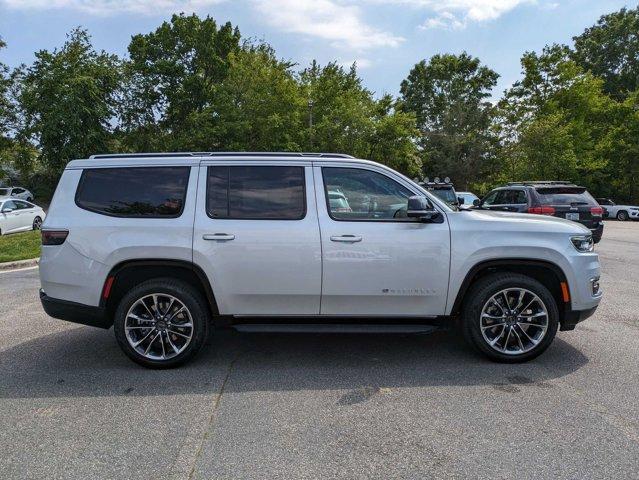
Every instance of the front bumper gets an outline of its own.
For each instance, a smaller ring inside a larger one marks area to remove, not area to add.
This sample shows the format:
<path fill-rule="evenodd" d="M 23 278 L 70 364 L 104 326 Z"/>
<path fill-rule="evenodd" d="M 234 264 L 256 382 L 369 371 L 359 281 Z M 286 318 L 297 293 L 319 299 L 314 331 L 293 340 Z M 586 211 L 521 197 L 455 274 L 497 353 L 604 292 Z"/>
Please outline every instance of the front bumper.
<path fill-rule="evenodd" d="M 565 331 L 574 330 L 577 324 L 585 320 L 594 314 L 597 308 L 597 306 L 586 310 L 566 310 L 560 324 L 560 331 Z"/>
<path fill-rule="evenodd" d="M 44 291 L 40 289 L 40 299 L 44 310 L 51 317 L 71 322 L 107 329 L 111 327 L 113 322 L 104 308 L 85 305 L 78 303 L 52 298 L 46 295 Z"/>
<path fill-rule="evenodd" d="M 630 218 L 635 220 L 639 220 L 639 210 L 629 210 L 629 216 Z"/>

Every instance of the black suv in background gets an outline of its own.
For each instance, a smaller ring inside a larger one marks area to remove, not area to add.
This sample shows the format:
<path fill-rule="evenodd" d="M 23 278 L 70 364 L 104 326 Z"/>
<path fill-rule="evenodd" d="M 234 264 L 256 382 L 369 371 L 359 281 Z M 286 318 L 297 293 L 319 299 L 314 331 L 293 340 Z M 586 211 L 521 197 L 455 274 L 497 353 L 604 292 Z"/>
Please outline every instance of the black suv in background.
<path fill-rule="evenodd" d="M 535 182 L 512 182 L 503 187 L 496 188 L 487 194 L 483 199 L 476 203 L 476 207 L 483 209 L 517 212 L 547 215 L 566 219 L 578 222 L 590 229 L 592 232 L 595 243 L 599 242 L 603 233 L 603 209 L 584 187 L 567 182 L 557 181 L 539 181 Z"/>

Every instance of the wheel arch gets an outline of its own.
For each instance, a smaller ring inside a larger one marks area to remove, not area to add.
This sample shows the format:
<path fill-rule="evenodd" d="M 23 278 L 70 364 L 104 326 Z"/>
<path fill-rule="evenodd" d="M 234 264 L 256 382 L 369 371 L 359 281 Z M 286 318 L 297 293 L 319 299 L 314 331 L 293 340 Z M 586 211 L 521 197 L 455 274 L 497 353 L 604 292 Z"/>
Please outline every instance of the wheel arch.
<path fill-rule="evenodd" d="M 168 277 L 180 279 L 188 283 L 198 290 L 205 298 L 212 318 L 217 317 L 219 312 L 211 283 L 203 270 L 198 266 L 189 261 L 166 259 L 136 259 L 121 262 L 114 266 L 106 277 L 101 294 L 100 306 L 105 309 L 111 319 L 120 300 L 130 288 L 144 281 L 154 278 Z"/>
<path fill-rule="evenodd" d="M 553 262 L 535 259 L 516 258 L 512 259 L 488 260 L 477 263 L 467 273 L 458 291 L 451 310 L 451 315 L 456 315 L 460 313 L 466 295 L 469 289 L 477 280 L 490 273 L 502 271 L 524 274 L 539 281 L 548 288 L 557 302 L 558 309 L 560 313 L 560 321 L 563 321 L 566 311 L 570 310 L 570 287 L 565 274 L 561 268 Z M 563 291 L 562 282 L 565 286 L 567 292 Z M 568 296 L 568 300 L 566 300 L 566 292 Z"/>

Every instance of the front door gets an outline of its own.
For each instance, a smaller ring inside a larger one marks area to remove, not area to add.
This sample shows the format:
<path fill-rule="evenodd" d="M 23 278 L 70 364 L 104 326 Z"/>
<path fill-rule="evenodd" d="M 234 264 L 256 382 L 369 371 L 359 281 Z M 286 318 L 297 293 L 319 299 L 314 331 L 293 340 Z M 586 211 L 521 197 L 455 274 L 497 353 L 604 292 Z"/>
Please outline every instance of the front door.
<path fill-rule="evenodd" d="M 193 250 L 194 263 L 203 268 L 213 288 L 220 313 L 234 315 L 318 315 L 320 307 L 321 279 L 321 249 L 313 182 L 312 168 L 302 163 L 290 162 L 270 165 L 260 161 L 253 164 L 237 165 L 213 161 L 200 167 Z"/>
<path fill-rule="evenodd" d="M 442 223 L 424 223 L 405 217 L 408 197 L 421 193 L 403 178 L 381 167 L 335 166 L 327 162 L 315 162 L 315 186 L 321 230 L 323 265 L 321 311 L 322 315 L 386 316 L 435 316 L 444 314 L 448 287 L 450 248 L 449 226 L 444 214 Z"/>
<path fill-rule="evenodd" d="M 4 217 L 4 224 L 2 229 L 4 233 L 8 233 L 17 230 L 20 226 L 20 213 L 15 202 L 11 200 L 8 200 L 4 202 L 1 215 Z"/>

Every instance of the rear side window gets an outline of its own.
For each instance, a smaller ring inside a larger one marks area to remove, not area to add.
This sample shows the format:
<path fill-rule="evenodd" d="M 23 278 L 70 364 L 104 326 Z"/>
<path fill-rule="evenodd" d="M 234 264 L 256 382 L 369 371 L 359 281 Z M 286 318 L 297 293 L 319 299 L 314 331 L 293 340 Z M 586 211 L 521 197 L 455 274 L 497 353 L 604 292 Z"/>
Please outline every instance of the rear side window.
<path fill-rule="evenodd" d="M 111 216 L 139 218 L 153 218 L 176 217 L 180 216 L 183 210 L 190 171 L 190 167 L 132 167 L 128 168 L 106 168 L 84 169 L 76 195 L 76 204 L 83 209 Z"/>
<path fill-rule="evenodd" d="M 207 170 L 207 194 L 206 205 L 207 213 L 211 218 L 222 219 L 244 219 L 299 220 L 305 217 L 306 211 L 306 204 L 304 182 L 304 167 L 292 166 L 210 166 Z"/>
<path fill-rule="evenodd" d="M 592 205 L 597 205 L 596 201 L 584 187 L 554 187 L 550 188 L 538 188 L 537 193 L 539 194 L 541 203 L 551 205 L 569 205 L 573 204 Z"/>

